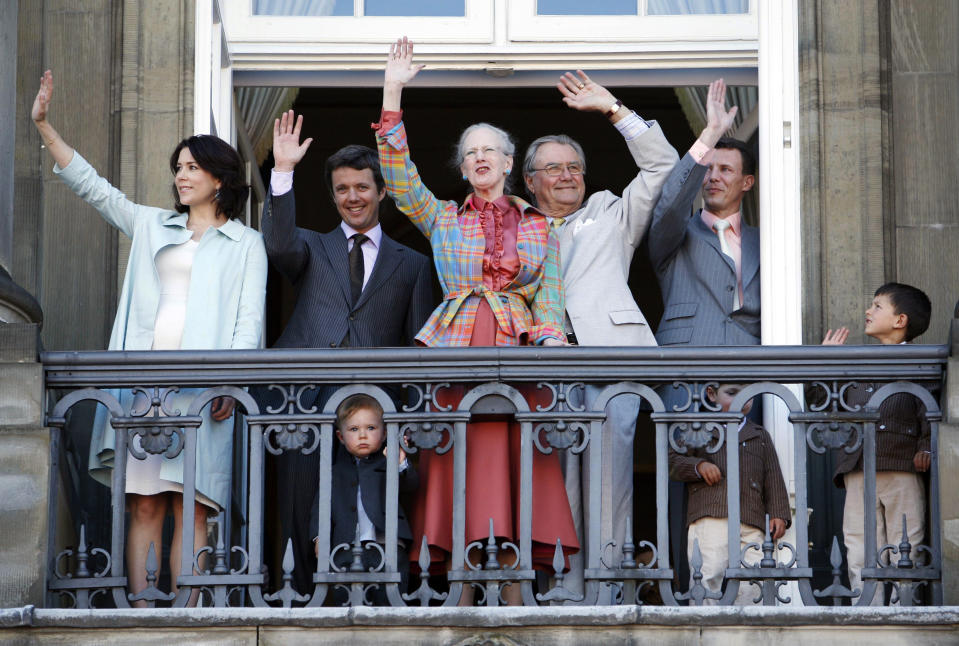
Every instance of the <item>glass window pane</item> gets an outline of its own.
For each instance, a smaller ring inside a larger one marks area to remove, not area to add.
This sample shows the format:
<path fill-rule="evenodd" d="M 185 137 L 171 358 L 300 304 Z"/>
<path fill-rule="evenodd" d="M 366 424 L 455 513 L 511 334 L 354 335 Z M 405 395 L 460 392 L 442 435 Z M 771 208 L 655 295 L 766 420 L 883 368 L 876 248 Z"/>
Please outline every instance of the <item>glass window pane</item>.
<path fill-rule="evenodd" d="M 465 16 L 465 0 L 365 0 L 364 7 L 365 16 Z"/>
<path fill-rule="evenodd" d="M 354 12 L 354 0 L 253 0 L 253 15 L 298 16 L 352 16 Z"/>
<path fill-rule="evenodd" d="M 637 15 L 637 0 L 537 0 L 537 15 Z"/>
<path fill-rule="evenodd" d="M 676 15 L 699 14 L 744 14 L 749 12 L 749 0 L 648 0 L 647 15 Z"/>

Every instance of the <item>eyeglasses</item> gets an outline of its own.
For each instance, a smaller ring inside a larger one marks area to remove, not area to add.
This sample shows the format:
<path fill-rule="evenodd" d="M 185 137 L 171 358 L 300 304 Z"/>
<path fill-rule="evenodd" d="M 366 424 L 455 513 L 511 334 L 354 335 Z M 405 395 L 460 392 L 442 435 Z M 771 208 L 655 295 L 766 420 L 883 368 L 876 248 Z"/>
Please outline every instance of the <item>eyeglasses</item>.
<path fill-rule="evenodd" d="M 542 168 L 536 168 L 530 169 L 534 172 L 543 171 L 549 176 L 553 177 L 562 175 L 565 169 L 572 176 L 584 174 L 584 170 L 581 164 L 575 162 L 564 164 L 555 163 L 548 164 Z"/>

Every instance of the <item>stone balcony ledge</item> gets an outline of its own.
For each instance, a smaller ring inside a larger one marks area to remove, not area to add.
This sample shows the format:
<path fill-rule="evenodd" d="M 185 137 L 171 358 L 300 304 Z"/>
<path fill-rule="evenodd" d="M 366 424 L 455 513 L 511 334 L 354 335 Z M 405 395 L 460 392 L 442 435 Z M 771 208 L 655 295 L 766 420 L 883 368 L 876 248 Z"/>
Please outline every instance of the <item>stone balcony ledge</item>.
<path fill-rule="evenodd" d="M 601 607 L 399 608 L 385 607 L 294 609 L 229 608 L 92 610 L 44 609 L 27 606 L 20 608 L 0 609 L 0 629 L 22 627 L 45 628 L 210 628 L 260 626 L 275 626 L 313 628 L 407 628 L 460 627 L 473 629 L 523 627 L 591 627 L 598 628 L 637 625 L 673 627 L 812 627 L 816 626 L 907 627 L 934 626 L 959 628 L 959 606 L 921 607 L 746 607 L 694 607 L 630 606 Z"/>

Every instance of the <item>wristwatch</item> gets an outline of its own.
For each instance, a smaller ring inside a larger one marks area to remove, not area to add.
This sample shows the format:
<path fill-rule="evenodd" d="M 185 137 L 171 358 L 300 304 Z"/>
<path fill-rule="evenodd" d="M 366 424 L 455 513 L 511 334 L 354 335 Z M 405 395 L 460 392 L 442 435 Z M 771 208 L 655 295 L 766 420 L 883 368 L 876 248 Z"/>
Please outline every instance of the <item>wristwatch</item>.
<path fill-rule="evenodd" d="M 623 107 L 623 102 L 617 99 L 613 105 L 605 112 L 605 116 L 608 118 L 612 117 L 615 114 Z"/>

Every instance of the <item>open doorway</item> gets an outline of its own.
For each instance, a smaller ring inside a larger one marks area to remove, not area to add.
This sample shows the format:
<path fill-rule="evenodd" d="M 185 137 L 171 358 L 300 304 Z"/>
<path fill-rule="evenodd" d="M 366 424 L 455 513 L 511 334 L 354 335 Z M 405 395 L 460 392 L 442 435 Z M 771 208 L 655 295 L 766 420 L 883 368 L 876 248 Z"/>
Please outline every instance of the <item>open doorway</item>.
<path fill-rule="evenodd" d="M 539 135 L 566 133 L 581 143 L 587 157 L 586 195 L 605 188 L 619 194 L 638 171 L 619 133 L 599 114 L 577 112 L 566 107 L 555 88 L 406 88 L 402 100 L 412 156 L 426 185 L 440 198 L 462 201 L 468 188 L 450 162 L 454 145 L 463 129 L 474 122 L 488 121 L 509 131 L 517 144 L 513 193 L 529 199 L 523 190 L 520 170 L 526 146 Z M 370 124 L 378 119 L 382 93 L 380 88 L 301 88 L 292 108 L 304 117 L 304 138 L 313 136 L 314 142 L 294 175 L 298 226 L 321 231 L 330 231 L 340 222 L 323 179 L 323 166 L 327 157 L 342 146 L 355 143 L 376 146 Z M 670 142 L 682 155 L 696 139 L 672 88 L 616 87 L 610 91 L 645 119 L 658 121 Z M 654 328 L 662 313 L 659 289 L 645 250 L 642 246 L 635 256 L 628 281 L 636 301 Z M 291 287 L 271 272 L 268 294 L 267 346 L 279 336 L 291 312 L 294 294 Z M 380 212 L 384 232 L 398 241 L 430 256 L 429 243 L 387 199 Z M 269 156 L 260 168 L 268 185 L 272 160 Z"/>

